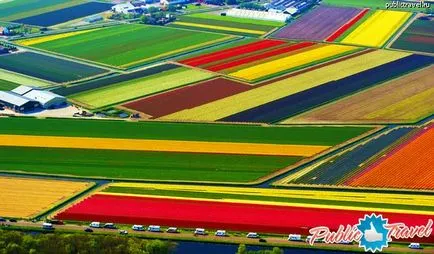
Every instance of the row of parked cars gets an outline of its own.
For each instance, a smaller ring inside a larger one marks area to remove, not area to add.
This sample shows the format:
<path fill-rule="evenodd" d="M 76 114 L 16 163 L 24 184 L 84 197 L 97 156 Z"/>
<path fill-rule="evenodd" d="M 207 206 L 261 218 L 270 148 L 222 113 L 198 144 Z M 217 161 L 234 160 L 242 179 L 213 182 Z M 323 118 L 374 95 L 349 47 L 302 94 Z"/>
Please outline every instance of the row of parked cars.
<path fill-rule="evenodd" d="M 92 222 L 88 225 L 90 226 L 83 231 L 88 232 L 93 232 L 92 228 L 117 229 L 116 225 L 112 223 L 107 223 L 103 224 L 99 222 Z M 163 232 L 163 229 L 158 225 L 150 225 L 146 228 L 142 225 L 133 225 L 131 230 L 138 231 Z M 61 225 L 65 224 L 61 221 L 57 220 L 48 221 L 42 224 L 43 229 L 50 230 L 54 230 L 53 224 Z M 288 234 L 288 241 L 302 241 L 302 236 L 299 234 Z M 261 242 L 265 242 L 265 239 L 261 239 L 259 235 L 255 232 L 250 232 L 245 236 L 248 238 L 258 238 Z M 208 235 L 208 233 L 205 229 L 201 228 L 196 228 L 193 235 Z M 224 237 L 229 236 L 225 230 L 217 230 L 213 235 L 220 237 Z M 164 231 L 167 233 L 179 233 L 178 227 L 169 227 Z M 411 249 L 423 249 L 419 243 L 411 243 L 407 246 Z M 119 230 L 120 234 L 124 235 L 128 234 L 128 230 Z M 340 244 L 352 244 L 352 242 L 346 241 L 341 241 Z M 307 236 L 305 240 L 306 242 L 310 242 L 312 236 Z M 315 241 L 319 243 L 325 242 L 322 240 Z"/>

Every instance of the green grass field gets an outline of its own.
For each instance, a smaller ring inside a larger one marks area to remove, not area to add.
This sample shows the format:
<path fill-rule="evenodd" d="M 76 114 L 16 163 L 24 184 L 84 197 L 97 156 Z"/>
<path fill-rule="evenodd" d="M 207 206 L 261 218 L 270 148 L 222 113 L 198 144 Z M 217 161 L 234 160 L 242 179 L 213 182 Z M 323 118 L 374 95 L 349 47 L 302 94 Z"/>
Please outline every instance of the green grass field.
<path fill-rule="evenodd" d="M 434 206 L 423 206 L 422 204 L 408 205 L 387 204 L 348 200 L 344 201 L 340 200 L 329 199 L 321 200 L 322 199 L 309 198 L 308 195 L 301 195 L 297 198 L 293 198 L 273 196 L 250 195 L 225 193 L 209 192 L 198 192 L 190 191 L 172 190 L 150 189 L 135 187 L 128 187 L 110 186 L 101 192 L 133 194 L 144 195 L 150 195 L 174 197 L 209 199 L 213 199 L 218 200 L 227 199 L 250 200 L 261 201 L 280 202 L 288 204 L 292 203 L 301 204 L 328 205 L 360 207 L 380 208 L 399 209 L 426 211 L 434 211 Z"/>
<path fill-rule="evenodd" d="M 6 80 L 0 79 L 0 90 L 11 90 L 19 86 L 19 84 L 11 82 Z"/>
<path fill-rule="evenodd" d="M 211 73 L 182 67 L 142 78 L 127 81 L 115 84 L 99 89 L 92 90 L 77 94 L 70 97 L 73 100 L 93 109 L 98 108 L 105 107 L 148 95 L 171 89 L 192 83 L 215 76 Z"/>
<path fill-rule="evenodd" d="M 386 9 L 386 3 L 389 3 L 393 1 L 385 0 L 326 0 L 322 1 L 323 4 L 327 4 L 339 6 L 359 7 L 364 8 L 371 8 Z M 427 9 L 421 8 L 399 8 L 397 9 L 392 9 L 395 10 L 416 11 L 424 11 Z M 432 10 L 432 4 L 430 9 Z"/>
<path fill-rule="evenodd" d="M 84 177 L 89 177 L 93 176 L 111 178 L 116 178 L 166 180 L 207 181 L 236 182 L 247 182 L 252 181 L 299 161 L 301 157 L 267 156 L 253 156 L 214 154 L 186 153 L 144 152 L 101 150 L 69 149 L 34 148 L 15 147 L 0 147 L 0 171 L 19 171 L 35 173 L 70 175 Z"/>
<path fill-rule="evenodd" d="M 47 87 L 53 85 L 51 83 L 44 81 L 21 75 L 19 75 L 15 73 L 6 71 L 7 70 L 0 69 L 0 76 L 3 80 L 18 84 L 25 85 L 29 85 L 39 87 Z"/>
<path fill-rule="evenodd" d="M 236 142 L 259 143 L 282 144 L 328 145 L 332 146 L 358 136 L 373 129 L 370 127 L 344 127 L 322 126 L 318 127 L 310 126 L 276 126 L 244 125 L 218 124 L 186 123 L 152 122 L 135 122 L 100 120 L 58 119 L 12 118 L 0 118 L 0 134 L 42 135 L 45 136 L 100 137 L 123 138 L 151 139 L 174 140 L 184 140 L 226 142 Z"/>
<path fill-rule="evenodd" d="M 25 0 L 0 0 L 0 20 L 11 21 L 44 13 L 76 5 L 85 2 L 84 0 Z"/>
<path fill-rule="evenodd" d="M 185 52 L 190 51 L 232 38 L 224 35 L 196 32 L 171 28 L 163 27 L 140 25 L 137 24 L 133 25 L 120 25 L 97 30 L 87 33 L 67 37 L 31 45 L 33 47 L 66 55 L 93 61 L 123 68 L 127 68 L 169 57 Z"/>

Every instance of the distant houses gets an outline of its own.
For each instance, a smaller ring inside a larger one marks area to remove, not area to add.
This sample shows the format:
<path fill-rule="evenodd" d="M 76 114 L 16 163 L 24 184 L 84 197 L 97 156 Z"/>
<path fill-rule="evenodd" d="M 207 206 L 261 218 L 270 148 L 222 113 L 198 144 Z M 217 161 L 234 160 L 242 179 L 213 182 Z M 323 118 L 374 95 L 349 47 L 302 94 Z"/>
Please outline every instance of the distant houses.
<path fill-rule="evenodd" d="M 66 105 L 66 98 L 51 92 L 32 87 L 26 86 L 20 86 L 10 91 L 0 91 L 0 104 L 17 112 L 25 113 L 26 112 L 32 111 L 38 108 L 48 109 L 57 108 Z"/>

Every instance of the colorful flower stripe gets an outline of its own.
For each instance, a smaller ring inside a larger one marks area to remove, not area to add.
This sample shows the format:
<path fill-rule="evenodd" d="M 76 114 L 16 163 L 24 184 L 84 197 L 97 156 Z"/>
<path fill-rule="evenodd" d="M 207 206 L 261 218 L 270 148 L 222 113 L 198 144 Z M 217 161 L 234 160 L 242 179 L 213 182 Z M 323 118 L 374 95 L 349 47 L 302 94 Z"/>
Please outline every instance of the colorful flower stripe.
<path fill-rule="evenodd" d="M 197 66 L 228 58 L 257 51 L 262 50 L 280 45 L 284 44 L 284 41 L 276 40 L 264 40 L 256 42 L 224 50 L 215 52 L 208 54 L 180 61 L 180 63 L 186 64 L 192 66 Z"/>
<path fill-rule="evenodd" d="M 379 47 L 383 46 L 396 31 L 411 17 L 412 13 L 399 11 L 377 10 L 377 11 L 341 41 L 344 43 L 358 45 L 375 47 Z"/>
<path fill-rule="evenodd" d="M 279 99 L 329 82 L 341 79 L 408 56 L 411 54 L 395 51 L 378 50 L 339 61 L 333 64 L 324 66 L 320 68 L 272 83 L 206 104 L 193 108 L 184 110 L 159 118 L 169 120 L 191 120 L 214 121 Z"/>
<path fill-rule="evenodd" d="M 205 69 L 212 71 L 218 71 L 245 64 L 253 62 L 259 60 L 264 59 L 286 53 L 294 51 L 311 46 L 315 45 L 315 43 L 311 42 L 303 42 L 297 44 L 265 52 L 261 54 L 255 55 L 237 60 L 223 63 L 208 67 Z"/>
<path fill-rule="evenodd" d="M 327 226 L 334 230 L 341 224 L 357 224 L 359 218 L 363 218 L 366 212 L 334 209 L 329 209 L 294 207 L 252 204 L 248 204 L 172 199 L 106 195 L 96 194 L 54 216 L 58 219 L 84 221 L 108 221 L 118 223 L 171 226 L 190 228 L 203 227 L 210 229 L 222 229 L 238 231 L 252 231 L 274 233 L 292 233 L 307 234 L 310 228 L 320 226 Z M 411 215 L 400 213 L 382 213 L 384 217 L 388 218 L 390 223 L 403 222 L 409 225 L 425 225 L 432 216 L 426 215 Z"/>
<path fill-rule="evenodd" d="M 250 80 L 254 80 L 276 73 L 294 68 L 325 59 L 341 54 L 346 53 L 353 51 L 357 49 L 357 47 L 338 45 L 326 45 L 319 48 L 315 48 L 311 50 L 297 54 L 278 59 L 258 65 L 253 66 L 234 72 L 230 73 L 230 76 L 243 79 Z"/>
<path fill-rule="evenodd" d="M 171 152 L 200 153 L 225 154 L 265 155 L 298 156 L 308 157 L 324 151 L 331 146 L 311 145 L 298 145 L 266 144 L 244 143 L 193 141 L 165 140 L 126 139 L 108 138 L 72 137 L 42 136 L 20 135 L 0 135 L 0 142 L 1 146 L 23 147 L 39 147 L 85 149 L 120 150 L 129 151 L 148 151 Z"/>
<path fill-rule="evenodd" d="M 434 161 L 434 145 L 434 125 L 432 125 L 407 144 L 399 147 L 370 168 L 362 174 L 349 182 L 350 186 L 394 188 L 425 189 L 434 190 L 434 173 L 433 169 Z"/>
<path fill-rule="evenodd" d="M 113 183 L 108 186 L 110 187 L 133 188 L 143 190 L 158 190 L 174 192 L 205 193 L 217 193 L 220 195 L 230 194 L 237 195 L 270 197 L 302 199 L 342 201 L 355 200 L 359 202 L 372 203 L 407 205 L 420 205 L 434 207 L 434 195 L 407 194 L 385 193 L 378 194 L 369 192 L 363 193 L 351 191 L 313 190 L 307 190 L 273 189 L 237 187 L 215 186 L 184 185 L 166 184 L 129 183 Z M 286 201 L 275 201 L 275 203 L 281 203 L 290 207 L 292 205 Z M 128 194 L 119 190 L 110 194 L 124 195 Z M 304 206 L 309 207 L 311 204 L 304 203 Z M 253 200 L 243 199 L 247 203 Z M 351 207 L 350 209 L 354 210 L 358 207 Z M 324 204 L 325 208 L 330 204 Z M 364 207 L 369 209 L 369 205 Z M 177 194 L 169 194 L 171 196 Z M 106 194 L 109 192 L 103 192 Z"/>
<path fill-rule="evenodd" d="M 351 27 L 366 15 L 367 12 L 368 14 L 369 9 L 364 9 L 356 16 L 351 20 L 345 24 L 336 31 L 329 37 L 324 41 L 330 42 L 332 42 L 334 41 L 338 38 Z"/>
<path fill-rule="evenodd" d="M 76 31 L 72 32 L 58 34 L 33 38 L 20 40 L 16 42 L 20 45 L 27 46 L 31 46 L 31 45 L 43 43 L 60 39 L 66 38 L 77 35 L 96 31 L 102 29 L 100 28 L 96 29 L 92 29 L 80 31 Z"/>

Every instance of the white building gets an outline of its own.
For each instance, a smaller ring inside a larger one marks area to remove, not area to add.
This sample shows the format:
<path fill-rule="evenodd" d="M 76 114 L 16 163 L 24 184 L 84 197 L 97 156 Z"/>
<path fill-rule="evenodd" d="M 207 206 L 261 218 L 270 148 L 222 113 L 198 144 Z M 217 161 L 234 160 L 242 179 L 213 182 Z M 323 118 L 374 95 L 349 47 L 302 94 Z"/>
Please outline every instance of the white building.
<path fill-rule="evenodd" d="M 227 11 L 226 14 L 228 16 L 243 18 L 248 18 L 252 19 L 265 20 L 283 22 L 287 21 L 291 16 L 292 15 L 281 13 L 277 13 L 262 11 L 240 9 L 238 9 L 234 8 Z"/>
<path fill-rule="evenodd" d="M 137 7 L 132 4 L 131 2 L 127 2 L 127 3 L 118 4 L 113 6 L 111 9 L 113 12 L 117 13 L 121 13 L 126 14 L 135 13 L 140 10 L 141 10 L 141 7 Z"/>
<path fill-rule="evenodd" d="M 62 106 L 66 104 L 66 98 L 64 97 L 51 92 L 27 86 L 20 86 L 10 91 L 13 93 L 19 95 L 32 101 L 34 101 L 39 102 L 39 103 L 42 107 L 46 109 L 51 108 L 56 108 Z"/>

